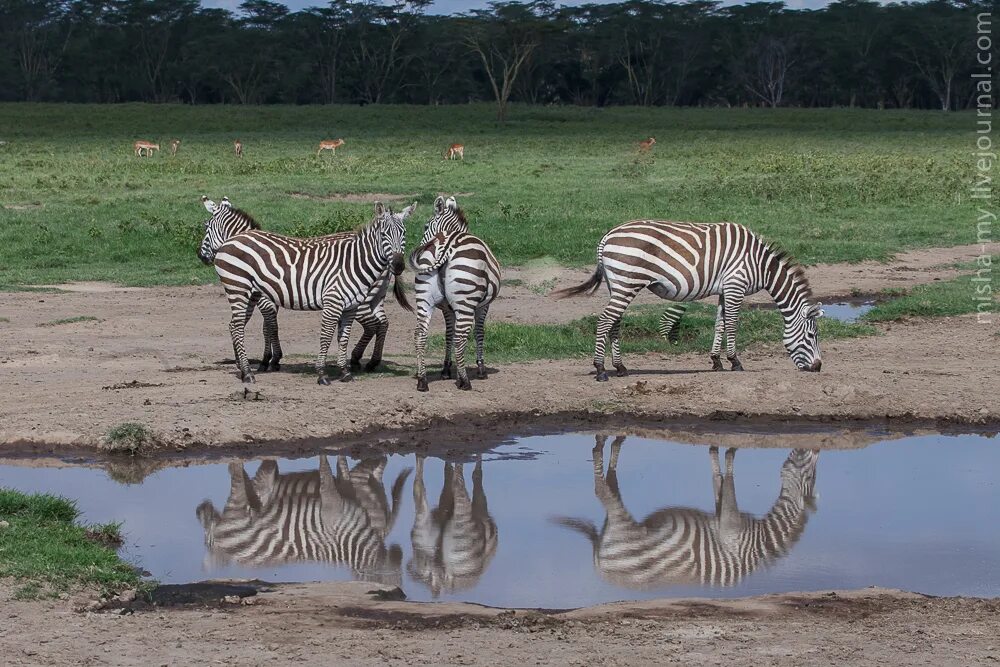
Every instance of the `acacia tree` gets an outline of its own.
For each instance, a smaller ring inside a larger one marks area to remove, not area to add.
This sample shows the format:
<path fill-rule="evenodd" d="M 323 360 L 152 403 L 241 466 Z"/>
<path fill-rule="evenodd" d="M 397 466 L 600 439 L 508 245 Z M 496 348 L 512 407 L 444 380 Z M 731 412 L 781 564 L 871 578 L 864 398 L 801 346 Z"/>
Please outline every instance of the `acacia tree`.
<path fill-rule="evenodd" d="M 942 110 L 948 111 L 953 108 L 952 100 L 953 88 L 958 72 L 967 64 L 972 51 L 973 37 L 968 18 L 951 0 L 935 0 L 924 5 L 907 5 L 904 9 L 911 14 L 905 35 L 906 49 L 903 58 L 913 65 L 938 98 Z"/>
<path fill-rule="evenodd" d="M 497 107 L 497 120 L 502 122 L 506 120 L 510 96 L 524 64 L 538 46 L 541 38 L 537 17 L 538 13 L 551 11 L 551 2 L 539 1 L 526 4 L 514 2 L 490 2 L 490 10 L 476 10 L 470 13 L 470 17 L 475 19 L 465 23 L 465 43 L 472 52 L 478 55 L 491 87 Z"/>

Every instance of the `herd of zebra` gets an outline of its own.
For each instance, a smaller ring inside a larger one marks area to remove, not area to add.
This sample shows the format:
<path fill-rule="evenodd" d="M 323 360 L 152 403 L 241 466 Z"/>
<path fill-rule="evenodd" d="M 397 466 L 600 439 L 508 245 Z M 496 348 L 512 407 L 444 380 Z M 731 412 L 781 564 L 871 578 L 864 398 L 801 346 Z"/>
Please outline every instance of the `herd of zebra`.
<path fill-rule="evenodd" d="M 726 451 L 724 472 L 720 467 L 717 448 L 710 448 L 715 508 L 713 513 L 685 507 L 665 507 L 636 522 L 622 501 L 616 469 L 624 437 L 614 439 L 607 475 L 602 472 L 606 437 L 598 434 L 593 454 L 595 493 L 606 514 L 602 530 L 581 519 L 557 518 L 553 522 L 584 534 L 592 544 L 595 569 L 608 581 L 627 588 L 641 589 L 680 584 L 731 586 L 786 555 L 801 537 L 814 505 L 814 489 L 818 451 L 792 450 L 781 467 L 780 495 L 762 518 L 738 510 L 733 472 L 734 448 Z M 335 471 L 325 455 L 320 457 L 318 471 L 280 473 L 274 460 L 263 460 L 252 479 L 241 464 L 230 465 L 230 494 L 221 513 L 207 500 L 197 507 L 210 563 L 260 567 L 309 562 L 348 567 L 356 579 L 401 586 L 403 553 L 399 544 L 385 544 L 399 515 L 405 484 L 413 469 L 405 468 L 395 479 L 387 495 L 382 479 L 388 459 L 384 456 L 363 459 L 351 469 L 345 456 L 338 457 Z M 427 587 L 434 597 L 472 588 L 487 570 L 497 551 L 500 531 L 488 509 L 481 458 L 477 459 L 472 475 L 472 495 L 467 490 L 462 463 L 444 462 L 444 478 L 437 506 L 431 510 L 424 482 L 424 457 L 418 455 L 413 485 L 414 519 L 410 535 L 412 553 L 405 569 L 412 579 Z"/>
<path fill-rule="evenodd" d="M 376 341 L 366 371 L 380 365 L 388 326 L 384 303 L 390 281 L 398 304 L 413 312 L 400 281 L 406 262 L 415 271 L 417 389 L 428 391 L 425 360 L 428 328 L 434 309 L 442 310 L 446 326 L 446 346 L 441 378 L 454 378 L 459 389 L 472 389 L 464 358 L 469 334 L 475 333 L 477 378 L 486 379 L 484 356 L 485 320 L 501 286 L 500 266 L 486 242 L 470 233 L 468 220 L 455 199 L 438 196 L 419 243 L 404 263 L 406 222 L 416 208 L 416 201 L 398 213 L 376 201 L 372 220 L 360 230 L 309 238 L 296 238 L 262 230 L 254 218 L 224 199 L 219 204 L 201 197 L 210 214 L 197 256 L 205 263 L 214 264 L 230 303 L 232 345 L 247 395 L 255 379 L 245 347 L 245 327 L 255 309 L 263 316 L 264 349 L 257 372 L 279 370 L 282 356 L 277 323 L 277 308 L 322 311 L 319 353 L 314 364 L 320 385 L 331 383 L 325 366 L 330 344 L 336 339 L 339 380 L 349 382 L 372 338 Z M 799 265 L 743 225 L 732 223 L 682 223 L 639 219 L 621 225 L 604 235 L 597 248 L 597 268 L 586 283 L 552 293 L 556 299 L 594 291 L 605 283 L 611 298 L 598 319 L 593 362 L 597 381 L 606 381 L 605 344 L 610 341 L 612 364 L 620 377 L 628 374 L 621 355 L 621 320 L 628 305 L 644 288 L 675 304 L 664 311 L 659 328 L 666 339 L 676 342 L 680 321 L 688 302 L 715 295 L 719 298 L 711 357 L 714 370 L 722 370 L 721 353 L 724 344 L 732 370 L 744 369 L 736 353 L 737 324 L 745 297 L 764 289 L 773 297 L 784 320 L 783 342 L 797 369 L 818 372 L 822 366 L 816 320 L 823 314 Z M 365 331 L 348 360 L 348 345 L 353 321 L 358 320 Z"/>

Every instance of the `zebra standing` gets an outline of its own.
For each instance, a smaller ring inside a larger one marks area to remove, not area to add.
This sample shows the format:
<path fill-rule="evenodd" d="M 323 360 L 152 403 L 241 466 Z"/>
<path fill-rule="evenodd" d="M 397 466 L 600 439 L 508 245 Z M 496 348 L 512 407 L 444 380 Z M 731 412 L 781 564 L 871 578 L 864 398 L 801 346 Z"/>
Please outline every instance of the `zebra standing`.
<path fill-rule="evenodd" d="M 337 364 L 344 382 L 353 379 L 347 364 L 347 348 L 352 320 L 390 268 L 397 278 L 403 269 L 404 223 L 415 208 L 416 202 L 398 214 L 376 201 L 373 221 L 349 238 L 332 242 L 326 237 L 299 239 L 255 230 L 238 235 L 225 242 L 216 253 L 214 263 L 226 292 L 232 312 L 230 328 L 235 354 L 245 383 L 255 382 L 245 351 L 244 341 L 246 320 L 259 301 L 266 297 L 276 306 L 299 310 L 321 310 L 323 314 L 319 353 L 315 365 L 320 385 L 331 384 L 325 370 L 328 348 L 336 335 L 338 346 Z"/>
<path fill-rule="evenodd" d="M 352 370 L 360 369 L 360 362 L 367 344 L 374 338 L 375 344 L 372 355 L 364 370 L 371 371 L 380 366 L 388 327 L 388 318 L 385 312 L 384 299 L 390 278 L 389 271 L 385 270 L 382 279 L 374 284 L 366 299 L 358 308 L 357 317 L 363 328 L 363 334 L 352 353 L 350 362 Z M 204 223 L 205 233 L 198 252 L 199 259 L 206 264 L 212 264 L 219 248 L 232 237 L 245 232 L 260 229 L 260 225 L 247 213 L 232 206 L 227 196 L 217 205 L 205 195 L 201 201 L 212 217 Z M 257 372 L 279 371 L 282 354 L 278 333 L 277 308 L 274 302 L 262 295 L 256 303 L 263 319 L 264 350 Z M 406 310 L 413 311 L 405 296 L 400 281 L 393 282 L 393 292 L 398 303 Z M 348 240 L 354 236 L 354 232 L 340 232 L 317 238 L 333 243 Z"/>
<path fill-rule="evenodd" d="M 317 562 L 348 565 L 359 579 L 397 585 L 401 583 L 402 551 L 398 544 L 386 547 L 385 540 L 397 519 L 403 488 L 412 468 L 403 469 L 392 485 L 390 507 L 382 479 L 387 459 L 382 457 L 363 460 L 350 470 L 345 456 L 338 456 L 336 477 L 325 454 L 320 457 L 319 470 L 280 474 L 275 460 L 264 460 L 252 480 L 240 463 L 232 463 L 229 468 L 231 485 L 228 499 L 221 514 L 207 499 L 198 506 L 196 513 L 205 531 L 205 541 L 211 558 L 216 561 L 234 561 L 242 565 L 260 567 L 299 562 Z"/>
<path fill-rule="evenodd" d="M 418 455 L 413 490 L 415 514 L 411 537 L 413 555 L 406 568 L 410 575 L 427 586 L 435 599 L 443 592 L 453 592 L 471 587 L 481 578 L 495 554 L 498 543 L 497 525 L 489 513 L 483 483 L 482 459 L 479 455 L 472 474 L 473 492 L 471 500 L 465 483 L 463 465 L 446 462 L 444 466 L 444 480 L 437 508 L 430 510 L 423 478 L 424 457 Z"/>
<path fill-rule="evenodd" d="M 410 256 L 410 264 L 415 272 L 415 298 L 417 305 L 417 323 L 415 338 L 418 368 L 417 373 L 417 390 L 428 391 L 424 359 L 429 325 L 435 306 L 443 310 L 446 326 L 446 348 L 441 378 L 452 378 L 451 354 L 454 347 L 457 370 L 457 387 L 467 390 L 472 388 L 465 365 L 465 351 L 470 330 L 475 328 L 477 379 L 487 378 L 483 355 L 485 321 L 491 304 L 498 294 L 500 285 L 500 267 L 486 243 L 469 233 L 466 218 L 453 196 L 446 201 L 440 196 L 435 200 L 433 216 L 426 224 L 419 247 Z"/>
<path fill-rule="evenodd" d="M 663 508 L 651 514 L 641 523 L 636 522 L 621 500 L 616 468 L 624 435 L 616 438 L 611 447 L 611 456 L 607 476 L 603 476 L 603 449 L 607 437 L 597 436 L 593 462 L 595 493 L 606 511 L 606 520 L 600 532 L 590 521 L 562 518 L 555 521 L 585 535 L 592 542 L 595 565 L 604 577 L 619 585 L 640 589 L 671 584 L 696 584 L 716 586 L 733 586 L 754 571 L 783 557 L 800 539 L 813 506 L 817 451 L 796 449 L 789 454 L 781 469 L 781 492 L 766 516 L 760 518 L 738 511 L 733 474 L 734 447 L 727 450 L 725 474 L 720 469 L 717 447 L 710 447 L 715 497 L 715 513 L 686 508 Z"/>
<path fill-rule="evenodd" d="M 608 381 L 605 365 L 605 339 L 610 337 L 612 362 L 620 377 L 628 374 L 621 357 L 620 338 L 622 314 L 639 292 L 647 288 L 661 298 L 674 301 L 692 301 L 711 295 L 719 296 L 714 338 L 711 354 L 714 370 L 722 370 L 720 352 L 725 337 L 727 357 L 733 370 L 744 370 L 736 354 L 736 335 L 740 312 L 745 297 L 764 289 L 771 295 L 784 319 L 783 342 L 796 366 L 803 371 L 820 371 L 821 361 L 816 321 L 823 313 L 819 303 L 813 303 L 811 291 L 801 268 L 784 253 L 773 248 L 745 226 L 733 223 L 684 223 L 650 220 L 626 222 L 608 232 L 597 246 L 597 269 L 586 283 L 554 293 L 557 299 L 597 290 L 602 281 L 607 283 L 611 298 L 597 322 L 594 361 L 598 381 Z M 674 337 L 683 308 L 671 307 L 661 321 L 661 334 Z"/>

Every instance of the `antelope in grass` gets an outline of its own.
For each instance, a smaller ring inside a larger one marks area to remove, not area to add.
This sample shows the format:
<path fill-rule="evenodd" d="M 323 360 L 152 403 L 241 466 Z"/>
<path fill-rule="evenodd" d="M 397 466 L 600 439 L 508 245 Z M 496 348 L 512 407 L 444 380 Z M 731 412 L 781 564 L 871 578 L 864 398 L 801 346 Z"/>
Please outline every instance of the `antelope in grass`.
<path fill-rule="evenodd" d="M 445 155 L 445 159 L 451 160 L 456 158 L 464 160 L 464 144 L 454 143 L 446 150 Z"/>
<path fill-rule="evenodd" d="M 639 142 L 638 146 L 640 152 L 648 152 L 656 142 L 655 137 L 650 137 L 645 140 Z"/>
<path fill-rule="evenodd" d="M 235 139 L 234 145 L 235 153 L 237 157 L 242 158 L 243 156 L 243 142 L 239 139 Z"/>
<path fill-rule="evenodd" d="M 334 140 L 324 140 L 319 143 L 319 147 L 316 154 L 317 158 L 323 150 L 328 150 L 335 154 L 337 148 L 345 144 L 345 141 L 341 138 Z"/>
<path fill-rule="evenodd" d="M 139 140 L 133 144 L 135 156 L 140 157 L 145 153 L 146 158 L 152 155 L 152 151 L 161 149 L 160 148 L 159 144 L 155 144 L 151 142 Z"/>
<path fill-rule="evenodd" d="M 176 156 L 178 150 L 182 140 L 177 139 L 171 140 L 171 156 Z"/>

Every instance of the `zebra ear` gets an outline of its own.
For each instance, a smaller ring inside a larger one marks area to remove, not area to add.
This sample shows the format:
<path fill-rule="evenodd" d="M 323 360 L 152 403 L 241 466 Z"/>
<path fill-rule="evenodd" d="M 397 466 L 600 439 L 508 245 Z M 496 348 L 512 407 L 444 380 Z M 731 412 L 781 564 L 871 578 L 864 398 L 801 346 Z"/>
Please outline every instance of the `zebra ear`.
<path fill-rule="evenodd" d="M 457 209 L 458 205 L 456 199 L 453 197 L 449 197 L 446 204 L 449 209 L 453 211 Z"/>
<path fill-rule="evenodd" d="M 381 217 L 386 213 L 386 208 L 384 204 L 380 201 L 376 201 L 374 204 L 374 213 L 376 217 Z"/>
<path fill-rule="evenodd" d="M 400 222 L 405 221 L 413 212 L 417 206 L 417 202 L 413 202 L 412 204 L 404 208 L 401 212 L 399 216 Z"/>
<path fill-rule="evenodd" d="M 437 214 L 443 212 L 445 205 L 445 201 L 442 196 L 438 196 L 435 200 L 434 205 L 434 209 Z"/>
<path fill-rule="evenodd" d="M 210 214 L 215 214 L 217 207 L 215 202 L 210 199 L 205 195 L 202 195 L 201 200 L 203 205 Z"/>
<path fill-rule="evenodd" d="M 820 317 L 824 315 L 824 311 L 821 309 L 822 303 L 819 302 L 808 307 L 808 309 L 805 314 L 807 318 L 815 318 Z"/>

